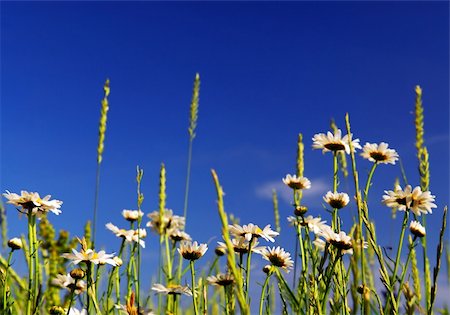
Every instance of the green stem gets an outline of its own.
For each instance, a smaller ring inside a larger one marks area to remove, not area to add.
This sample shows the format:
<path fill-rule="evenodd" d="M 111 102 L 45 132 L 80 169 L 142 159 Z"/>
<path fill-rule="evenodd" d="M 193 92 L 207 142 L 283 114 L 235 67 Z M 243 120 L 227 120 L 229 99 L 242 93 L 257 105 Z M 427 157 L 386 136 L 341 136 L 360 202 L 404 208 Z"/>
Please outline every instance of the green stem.
<path fill-rule="evenodd" d="M 90 312 L 90 291 L 92 287 L 92 266 L 90 261 L 88 261 L 86 262 L 87 268 L 86 272 L 87 280 L 87 289 L 86 293 L 87 303 L 86 302 L 87 308 L 86 308 L 88 315 Z"/>
<path fill-rule="evenodd" d="M 33 226 L 35 223 L 35 217 L 29 209 L 28 211 L 28 228 L 29 250 L 29 269 L 28 290 L 28 294 L 26 314 L 29 315 L 32 313 L 32 308 L 33 300 L 35 295 L 33 291 L 34 286 L 33 285 L 34 281 L 35 269 L 34 271 L 35 265 L 35 259 L 34 261 L 35 250 L 34 246 L 35 244 L 33 230 L 34 232 Z"/>
<path fill-rule="evenodd" d="M 404 217 L 402 225 L 402 229 L 401 232 L 398 246 L 397 251 L 396 259 L 394 268 L 391 280 L 391 290 L 394 290 L 394 286 L 396 281 L 397 276 L 397 272 L 400 262 L 401 254 L 403 243 L 404 236 L 409 216 L 409 210 L 408 207 L 405 211 Z M 398 310 L 394 310 L 397 312 L 398 314 Z M 398 305 L 397 303 L 394 304 Z"/>
<path fill-rule="evenodd" d="M 333 193 L 337 193 L 338 181 L 338 158 L 337 151 L 333 151 Z M 339 228 L 337 212 L 338 211 L 337 209 L 333 209 L 332 218 L 332 227 L 335 232 L 339 232 L 340 228 Z"/>
<path fill-rule="evenodd" d="M 184 205 L 183 215 L 186 221 L 185 222 L 186 224 L 187 218 L 188 198 L 189 194 L 189 187 L 190 179 L 191 167 L 192 155 L 193 139 L 194 138 L 190 137 L 189 142 L 188 156 L 187 167 L 187 172 L 185 188 Z"/>
<path fill-rule="evenodd" d="M 98 201 L 99 192 L 100 176 L 100 162 L 97 163 L 96 174 L 96 183 L 94 201 L 93 220 L 92 240 L 91 244 L 92 249 L 96 249 L 95 248 L 96 230 Z"/>
<path fill-rule="evenodd" d="M 74 286 L 71 290 L 70 294 L 69 303 L 69 304 L 66 315 L 69 315 L 71 307 L 73 302 L 74 294 L 76 286 L 78 280 L 76 279 L 75 278 Z"/>
<path fill-rule="evenodd" d="M 414 246 L 414 243 L 416 239 L 416 237 L 414 237 L 414 240 L 410 244 L 407 259 L 402 271 L 400 279 L 398 292 L 397 297 L 397 303 L 395 304 L 399 305 L 401 296 L 402 285 L 403 285 L 406 274 L 411 257 L 411 252 Z"/>
<path fill-rule="evenodd" d="M 246 284 L 247 301 L 250 302 L 249 289 L 250 291 L 250 271 L 252 248 L 252 244 L 254 239 L 253 235 L 250 240 L 248 250 L 247 257 L 246 276 Z"/>
<path fill-rule="evenodd" d="M 368 195 L 371 184 L 372 178 L 376 168 L 378 164 L 374 162 L 369 173 L 366 185 L 364 191 L 364 202 L 367 202 L 368 198 Z"/>
<path fill-rule="evenodd" d="M 8 257 L 7 265 L 5 273 L 4 283 L 3 292 L 3 310 L 6 314 L 7 306 L 7 296 L 8 280 L 8 276 L 11 263 L 12 254 L 14 250 L 11 250 Z"/>
<path fill-rule="evenodd" d="M 197 305 L 196 300 L 196 289 L 195 274 L 194 263 L 191 259 L 190 264 L 191 273 L 192 281 L 192 296 L 193 300 L 194 314 L 197 315 L 198 315 Z"/>
<path fill-rule="evenodd" d="M 260 302 L 259 311 L 259 315 L 262 315 L 263 309 L 264 299 L 266 288 L 269 282 L 270 276 L 272 275 L 268 274 L 263 285 L 261 293 Z"/>
<path fill-rule="evenodd" d="M 173 266 L 172 265 L 172 258 L 170 254 L 170 250 L 168 236 L 166 233 L 164 236 L 165 247 L 165 251 L 167 266 L 167 277 L 168 277 L 167 281 L 168 283 L 172 282 L 173 278 L 172 273 Z"/>

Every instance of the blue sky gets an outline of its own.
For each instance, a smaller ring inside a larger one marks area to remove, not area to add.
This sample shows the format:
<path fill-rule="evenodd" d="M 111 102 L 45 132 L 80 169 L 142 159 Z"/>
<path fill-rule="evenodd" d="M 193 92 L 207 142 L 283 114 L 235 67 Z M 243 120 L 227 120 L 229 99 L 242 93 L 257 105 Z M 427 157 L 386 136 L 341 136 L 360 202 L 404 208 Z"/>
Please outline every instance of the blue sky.
<path fill-rule="evenodd" d="M 143 191 L 145 198 L 143 210 L 149 213 L 157 208 L 158 173 L 162 161 L 167 166 L 168 207 L 182 214 L 188 139 L 187 126 L 194 73 L 199 72 L 202 79 L 197 137 L 194 144 L 190 201 L 187 231 L 197 240 L 213 244 L 221 237 L 210 168 L 216 169 L 226 193 L 225 206 L 245 223 L 273 224 L 272 204 L 268 196 L 272 187 L 280 190 L 280 207 L 283 225 L 279 245 L 292 248 L 293 231 L 289 231 L 284 219 L 292 211 L 280 178 L 295 171 L 297 133 L 303 133 L 305 141 L 305 175 L 312 180 L 313 189 L 305 199 L 313 214 L 329 219 L 322 206 L 322 195 L 331 188 L 332 157 L 311 149 L 313 134 L 328 131 L 331 117 L 343 129 L 345 113 L 349 111 L 354 134 L 362 143 L 387 141 L 402 156 L 409 183 L 419 185 L 414 145 L 414 86 L 419 83 L 424 91 L 426 144 L 431 156 L 431 190 L 439 207 L 427 220 L 434 229 L 440 226 L 442 209 L 449 199 L 449 7 L 447 2 L 289 2 L 277 3 L 169 2 L 1 2 L 1 188 L 16 192 L 25 189 L 51 195 L 64 201 L 61 216 L 51 218 L 57 227 L 70 229 L 73 235 L 80 235 L 85 220 L 90 219 L 94 198 L 97 134 L 103 83 L 107 76 L 111 81 L 110 107 L 100 187 L 98 241 L 110 251 L 118 250 L 118 241 L 102 227 L 109 222 L 125 226 L 120 217 L 121 209 L 136 208 L 135 165 L 144 168 Z M 374 188 L 370 195 L 371 211 L 379 225 L 381 245 L 391 246 L 397 242 L 400 219 L 385 222 L 391 211 L 380 203 L 383 191 L 392 187 L 395 177 L 401 176 L 399 166 L 383 166 L 376 171 Z M 25 220 L 19 220 L 13 208 L 8 206 L 9 234 L 26 233 Z M 156 237 L 152 235 L 146 254 L 149 260 L 156 258 Z M 357 159 L 362 183 L 370 167 L 370 162 Z M 342 180 L 341 191 L 353 186 Z M 344 225 L 349 229 L 351 222 L 349 214 Z M 436 243 L 437 235 L 431 234 L 430 241 Z"/>

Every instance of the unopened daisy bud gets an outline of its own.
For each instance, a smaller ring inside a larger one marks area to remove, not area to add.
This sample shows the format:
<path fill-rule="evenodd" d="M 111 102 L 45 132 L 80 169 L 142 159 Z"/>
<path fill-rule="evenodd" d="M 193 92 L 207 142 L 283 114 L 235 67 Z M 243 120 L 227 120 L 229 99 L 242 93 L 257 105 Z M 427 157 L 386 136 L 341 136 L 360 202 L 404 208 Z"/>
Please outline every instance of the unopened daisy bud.
<path fill-rule="evenodd" d="M 309 209 L 305 206 L 297 206 L 294 210 L 294 214 L 297 216 L 303 216 L 308 210 Z"/>
<path fill-rule="evenodd" d="M 336 209 L 340 209 L 346 206 L 349 202 L 349 198 L 348 194 L 344 193 L 340 193 L 328 191 L 326 195 L 323 197 L 324 201 L 328 203 L 332 208 Z"/>
<path fill-rule="evenodd" d="M 426 234 L 425 226 L 424 228 L 419 221 L 411 221 L 410 226 L 410 232 L 417 237 L 423 238 Z"/>
<path fill-rule="evenodd" d="M 273 271 L 273 266 L 269 264 L 267 265 L 265 265 L 262 270 L 263 270 L 264 273 L 269 274 Z"/>
<path fill-rule="evenodd" d="M 215 249 L 215 254 L 218 256 L 222 256 L 226 254 L 226 250 L 222 247 L 218 246 Z"/>
<path fill-rule="evenodd" d="M 367 289 L 365 285 L 359 285 L 357 289 L 357 292 L 360 294 L 364 294 L 365 290 Z"/>
<path fill-rule="evenodd" d="M 70 275 L 72 278 L 78 280 L 84 278 L 85 274 L 85 273 L 82 269 L 78 268 L 71 270 Z"/>
<path fill-rule="evenodd" d="M 13 238 L 8 241 L 8 247 L 11 248 L 12 251 L 17 250 L 19 250 L 23 247 L 21 239 L 17 238 Z"/>
<path fill-rule="evenodd" d="M 49 313 L 49 314 L 54 315 L 62 315 L 66 313 L 62 307 L 58 306 L 54 306 L 50 308 Z"/>
<path fill-rule="evenodd" d="M 117 256 L 113 257 L 113 259 L 116 263 L 117 267 L 119 267 L 123 265 L 123 262 L 121 258 Z"/>

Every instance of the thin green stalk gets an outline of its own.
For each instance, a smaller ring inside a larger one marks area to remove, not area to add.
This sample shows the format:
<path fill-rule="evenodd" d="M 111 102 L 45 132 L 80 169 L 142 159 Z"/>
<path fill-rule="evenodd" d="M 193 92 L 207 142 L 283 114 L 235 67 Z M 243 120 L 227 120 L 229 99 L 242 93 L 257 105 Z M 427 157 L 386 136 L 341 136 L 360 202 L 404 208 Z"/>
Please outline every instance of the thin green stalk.
<path fill-rule="evenodd" d="M 260 298 L 259 313 L 259 315 L 262 315 L 263 310 L 263 306 L 265 298 L 264 299 L 266 289 L 270 279 L 271 275 L 270 273 L 269 273 L 266 278 L 263 285 Z"/>
<path fill-rule="evenodd" d="M 76 286 L 78 280 L 76 278 L 74 284 L 74 285 L 71 290 L 70 294 L 69 303 L 66 315 L 69 315 L 71 307 L 73 302 L 74 294 Z"/>
<path fill-rule="evenodd" d="M 106 309 L 109 314 L 109 299 L 112 293 L 113 283 L 113 278 L 115 278 L 115 273 L 117 272 L 118 274 L 119 270 L 119 267 L 113 267 L 110 272 L 108 278 L 107 292 L 106 301 Z M 122 238 L 122 240 L 118 255 L 118 256 L 121 260 L 122 257 L 122 253 L 125 245 L 125 238 Z"/>
<path fill-rule="evenodd" d="M 173 280 L 172 271 L 173 267 L 172 265 L 172 261 L 170 253 L 169 243 L 168 236 L 167 234 L 164 235 L 165 251 L 167 268 L 166 273 L 167 273 L 168 283 L 169 283 Z"/>
<path fill-rule="evenodd" d="M 141 256 L 141 249 L 139 243 L 140 245 L 141 233 L 141 224 L 142 218 L 139 214 L 138 217 L 137 223 L 138 237 L 138 250 L 137 269 L 136 294 L 137 306 L 139 310 L 140 308 L 140 278 Z M 137 197 L 138 215 L 141 211 L 141 207 L 144 199 L 144 196 L 141 192 L 141 182 L 143 177 L 144 171 L 138 165 L 137 168 L 137 174 L 136 178 L 137 184 Z"/>
<path fill-rule="evenodd" d="M 288 292 L 291 299 L 294 303 L 295 308 L 293 309 L 298 309 L 299 305 L 300 306 L 298 301 L 295 295 L 289 287 L 286 281 L 279 270 L 277 266 L 275 269 L 275 272 L 280 283 L 283 284 L 284 287 L 287 292 Z"/>
<path fill-rule="evenodd" d="M 403 267 L 400 279 L 398 292 L 397 297 L 397 302 L 396 300 L 397 305 L 399 305 L 401 296 L 401 293 L 404 281 L 410 260 L 411 260 L 411 256 L 412 250 L 415 245 L 414 243 L 416 239 L 416 237 L 415 236 L 413 240 L 410 239 L 409 249 L 407 259 L 404 266 Z"/>
<path fill-rule="evenodd" d="M 98 201 L 99 192 L 100 178 L 100 163 L 97 163 L 96 174 L 96 182 L 94 200 L 93 220 L 92 235 L 92 239 L 91 244 L 92 249 L 95 249 L 96 230 L 97 222 Z"/>
<path fill-rule="evenodd" d="M 198 315 L 197 305 L 196 298 L 196 289 L 195 274 L 194 263 L 191 259 L 190 264 L 191 273 L 192 281 L 192 297 L 193 301 L 194 313 L 196 315 Z"/>
<path fill-rule="evenodd" d="M 368 195 L 372 180 L 373 175 L 378 164 L 374 162 L 369 173 L 366 185 L 364 191 L 364 202 L 367 202 L 368 198 Z"/>
<path fill-rule="evenodd" d="M 87 266 L 86 270 L 87 282 L 86 299 L 87 299 L 86 304 L 86 308 L 88 315 L 90 312 L 90 304 L 91 300 L 90 295 L 90 290 L 92 290 L 92 265 L 90 261 L 85 262 Z"/>
<path fill-rule="evenodd" d="M 333 151 L 333 192 L 335 193 L 337 192 L 338 180 L 338 160 L 337 151 Z M 335 232 L 339 232 L 340 228 L 339 227 L 337 212 L 338 211 L 337 209 L 333 209 L 332 218 L 332 227 Z"/>
<path fill-rule="evenodd" d="M 250 271 L 251 263 L 252 249 L 252 245 L 254 238 L 252 235 L 249 244 L 247 256 L 246 273 L 246 281 L 245 286 L 246 284 L 246 289 L 247 301 L 250 302 Z"/>
<path fill-rule="evenodd" d="M 7 307 L 7 294 L 8 282 L 8 278 L 9 270 L 11 265 L 11 261 L 13 250 L 11 250 L 8 256 L 7 266 L 6 268 L 4 281 L 3 292 L 3 309 L 6 313 Z"/>
<path fill-rule="evenodd" d="M 29 209 L 28 214 L 28 228 L 29 250 L 29 267 L 28 290 L 28 294 L 26 314 L 31 315 L 32 311 L 32 307 L 33 301 L 35 296 L 33 282 L 34 284 L 35 266 L 35 259 L 34 261 L 35 250 L 34 245 L 35 247 L 35 235 L 33 234 L 34 228 L 33 230 L 33 225 L 35 225 L 35 217 Z"/>

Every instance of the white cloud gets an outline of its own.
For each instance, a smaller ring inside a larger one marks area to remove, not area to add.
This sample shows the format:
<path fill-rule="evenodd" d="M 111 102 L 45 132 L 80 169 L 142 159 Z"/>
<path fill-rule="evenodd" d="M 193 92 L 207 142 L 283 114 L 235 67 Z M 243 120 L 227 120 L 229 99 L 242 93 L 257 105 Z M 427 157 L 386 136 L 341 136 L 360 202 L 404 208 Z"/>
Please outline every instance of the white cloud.
<path fill-rule="evenodd" d="M 289 204 L 293 203 L 293 196 L 292 189 L 288 187 L 283 183 L 281 178 L 277 180 L 268 181 L 259 185 L 255 190 L 256 196 L 262 199 L 267 199 L 271 200 L 272 198 L 273 189 L 275 189 L 277 193 L 279 200 Z M 319 196 L 324 195 L 330 188 L 329 184 L 325 181 L 321 179 L 310 179 L 311 183 L 311 189 L 305 190 L 303 195 L 305 199 Z"/>

